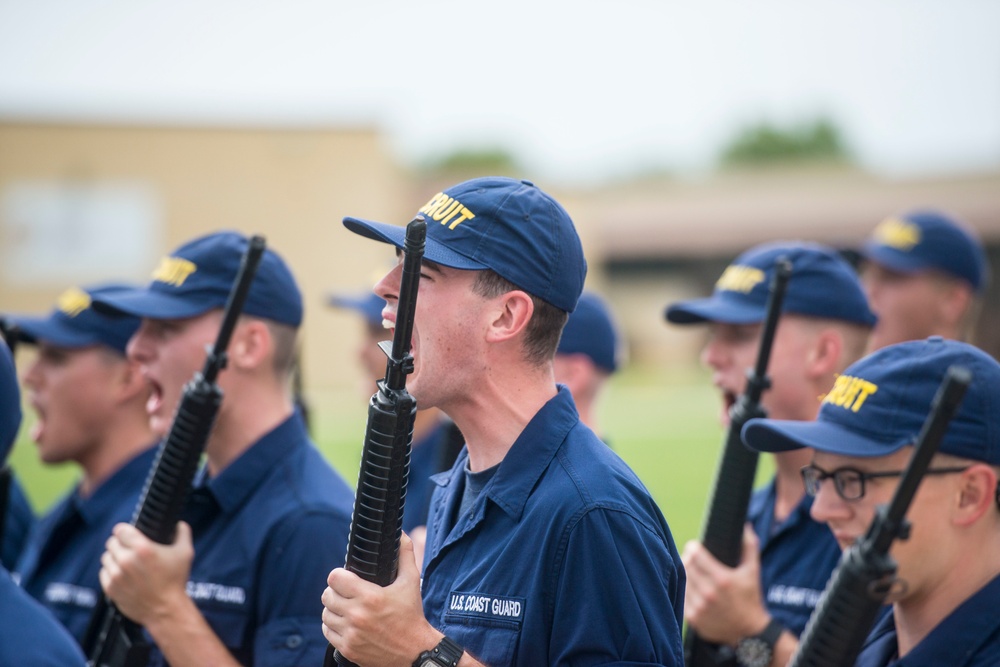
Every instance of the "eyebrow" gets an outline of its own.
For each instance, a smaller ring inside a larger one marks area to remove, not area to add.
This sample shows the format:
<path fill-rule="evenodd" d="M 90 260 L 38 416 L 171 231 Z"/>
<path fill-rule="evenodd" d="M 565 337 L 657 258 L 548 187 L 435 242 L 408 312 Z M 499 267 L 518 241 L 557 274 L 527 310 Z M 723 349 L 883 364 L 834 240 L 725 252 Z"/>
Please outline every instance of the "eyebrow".
<path fill-rule="evenodd" d="M 440 265 L 432 261 L 425 259 L 423 259 L 421 263 L 423 269 L 424 268 L 433 271 L 439 274 L 443 274 L 444 273 Z"/>

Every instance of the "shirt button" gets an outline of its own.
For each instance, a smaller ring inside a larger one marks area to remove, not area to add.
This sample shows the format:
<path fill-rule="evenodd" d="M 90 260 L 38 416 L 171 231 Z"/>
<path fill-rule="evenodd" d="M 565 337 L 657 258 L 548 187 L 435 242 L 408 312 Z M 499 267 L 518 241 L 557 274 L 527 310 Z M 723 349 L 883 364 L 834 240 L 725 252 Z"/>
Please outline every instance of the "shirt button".
<path fill-rule="evenodd" d="M 286 646 L 291 649 L 294 649 L 300 646 L 303 640 L 302 635 L 294 634 L 287 637 L 286 642 Z"/>

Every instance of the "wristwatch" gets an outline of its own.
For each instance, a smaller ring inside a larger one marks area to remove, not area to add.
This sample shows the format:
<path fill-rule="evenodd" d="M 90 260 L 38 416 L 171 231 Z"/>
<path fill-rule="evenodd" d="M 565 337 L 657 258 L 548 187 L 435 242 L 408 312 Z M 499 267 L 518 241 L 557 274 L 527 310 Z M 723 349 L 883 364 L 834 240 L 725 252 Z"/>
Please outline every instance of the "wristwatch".
<path fill-rule="evenodd" d="M 413 662 L 412 667 L 456 667 L 464 652 L 463 648 L 445 635 L 435 648 L 431 650 L 422 652 L 417 659 Z"/>
<path fill-rule="evenodd" d="M 772 661 L 775 644 L 784 628 L 780 622 L 772 618 L 763 631 L 759 634 L 741 639 L 737 644 L 735 654 L 737 662 L 743 667 L 768 667 Z"/>

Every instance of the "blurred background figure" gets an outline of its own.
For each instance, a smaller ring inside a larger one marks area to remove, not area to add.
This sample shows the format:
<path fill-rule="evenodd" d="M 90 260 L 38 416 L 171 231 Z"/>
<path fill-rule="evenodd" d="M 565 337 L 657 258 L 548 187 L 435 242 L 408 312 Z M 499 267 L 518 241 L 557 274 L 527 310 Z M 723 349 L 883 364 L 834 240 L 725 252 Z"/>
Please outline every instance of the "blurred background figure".
<path fill-rule="evenodd" d="M 130 519 L 156 452 L 146 410 L 151 388 L 136 363 L 125 358 L 126 343 L 139 326 L 139 318 L 117 318 L 97 312 L 92 306 L 92 298 L 124 291 L 124 286 L 108 285 L 64 291 L 51 313 L 41 317 L 12 317 L 20 340 L 37 348 L 37 356 L 25 372 L 23 380 L 30 404 L 38 417 L 31 434 L 41 460 L 48 465 L 72 462 L 80 467 L 81 479 L 39 522 L 27 542 L 16 569 L 22 587 L 51 611 L 78 641 L 82 642 L 93 610 L 101 593 L 98 575 L 103 547 L 115 524 Z"/>
<path fill-rule="evenodd" d="M 415 419 L 402 530 L 408 533 L 418 532 L 414 544 L 422 544 L 420 537 L 426 524 L 430 500 L 434 486 L 430 479 L 431 475 L 450 469 L 464 443 L 464 438 L 454 423 L 437 408 L 419 409 Z M 361 343 L 357 350 L 357 357 L 364 373 L 362 391 L 369 398 L 376 390 L 375 382 L 385 377 L 386 356 L 378 346 L 378 342 L 391 339 L 390 333 L 383 325 L 382 311 L 387 302 L 373 293 L 345 294 L 336 293 L 329 296 L 328 303 L 331 307 L 354 311 L 361 315 L 364 331 Z"/>
<path fill-rule="evenodd" d="M 0 664 L 7 665 L 68 666 L 85 664 L 84 657 L 75 642 L 47 611 L 16 585 L 5 568 L 0 564 L 0 628 Z M 12 357 L 6 345 L 0 345 L 0 468 L 4 464 L 13 445 L 21 420 L 21 402 Z"/>
<path fill-rule="evenodd" d="M 903 341 L 921 340 L 933 335 L 956 340 L 968 340 L 979 313 L 980 297 L 989 280 L 987 258 L 981 241 L 967 226 L 937 211 L 923 210 L 884 220 L 874 230 L 861 250 L 865 261 L 862 270 L 862 281 L 872 309 L 878 318 L 869 346 L 870 352 Z"/>
<path fill-rule="evenodd" d="M 600 395 L 609 377 L 616 372 L 623 360 L 624 354 L 617 326 L 605 301 L 595 293 L 585 292 L 580 298 L 575 309 L 570 315 L 562 333 L 554 361 L 554 370 L 556 382 L 567 386 L 574 398 L 581 421 L 597 433 L 603 435 L 597 421 L 596 411 Z"/>
<path fill-rule="evenodd" d="M 29 534 L 35 522 L 35 515 L 21 484 L 9 465 L 0 463 L 0 564 L 9 570 L 13 570 L 23 549 Z M 13 360 L 18 342 L 17 328 L 7 317 L 0 317 L 0 336 Z"/>

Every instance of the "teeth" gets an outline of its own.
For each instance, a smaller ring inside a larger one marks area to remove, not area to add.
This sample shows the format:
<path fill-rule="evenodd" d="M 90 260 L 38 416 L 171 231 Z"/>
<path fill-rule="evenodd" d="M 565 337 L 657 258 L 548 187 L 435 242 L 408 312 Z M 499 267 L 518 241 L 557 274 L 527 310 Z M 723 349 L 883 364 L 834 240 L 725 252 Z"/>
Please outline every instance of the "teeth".
<path fill-rule="evenodd" d="M 385 329 L 390 329 L 390 330 L 394 328 L 394 322 L 391 321 L 387 319 L 383 319 L 382 324 Z"/>

